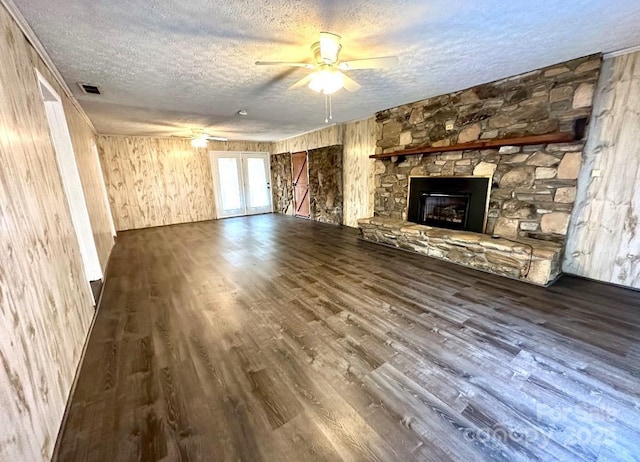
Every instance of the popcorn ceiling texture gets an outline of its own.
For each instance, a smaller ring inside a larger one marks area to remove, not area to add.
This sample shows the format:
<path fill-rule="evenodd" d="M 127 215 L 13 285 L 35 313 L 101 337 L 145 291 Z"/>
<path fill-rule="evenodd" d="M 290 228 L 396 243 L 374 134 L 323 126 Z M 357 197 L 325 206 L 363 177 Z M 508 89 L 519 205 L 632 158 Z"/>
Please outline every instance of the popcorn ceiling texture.
<path fill-rule="evenodd" d="M 491 0 L 482 2 L 405 0 L 401 1 L 296 1 L 273 0 L 268 2 L 207 0 L 176 1 L 120 0 L 86 2 L 79 0 L 14 0 L 44 45 L 100 133 L 155 136 L 186 135 L 191 127 L 202 127 L 231 139 L 274 141 L 324 126 L 324 98 L 305 88 L 287 91 L 288 86 L 305 75 L 305 70 L 254 66 L 256 60 L 308 60 L 310 47 L 322 29 L 343 35 L 343 59 L 396 54 L 401 64 L 395 69 L 354 71 L 350 74 L 364 87 L 357 93 L 338 92 L 333 99 L 334 123 L 365 118 L 379 110 L 451 92 L 592 53 L 619 49 L 640 44 L 640 6 L 636 0 L 618 0 L 613 8 L 610 1 L 542 0 L 534 3 Z M 75 82 L 98 84 L 104 93 L 100 97 L 81 94 Z M 243 107 L 250 115 L 243 119 L 234 114 Z"/>

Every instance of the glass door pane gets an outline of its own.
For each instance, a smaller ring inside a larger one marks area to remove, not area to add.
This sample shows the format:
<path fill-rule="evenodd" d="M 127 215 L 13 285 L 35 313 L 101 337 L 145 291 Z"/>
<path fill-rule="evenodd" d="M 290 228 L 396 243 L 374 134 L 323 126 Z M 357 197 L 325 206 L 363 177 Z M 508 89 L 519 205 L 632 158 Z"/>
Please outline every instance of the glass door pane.
<path fill-rule="evenodd" d="M 240 167 L 239 158 L 235 157 L 217 157 L 217 178 L 219 187 L 218 196 L 218 217 L 225 217 L 244 214 L 244 206 L 243 193 L 241 183 Z"/>
<path fill-rule="evenodd" d="M 271 197 L 268 154 L 256 154 L 242 153 L 244 168 L 247 214 L 267 213 L 271 212 Z"/>

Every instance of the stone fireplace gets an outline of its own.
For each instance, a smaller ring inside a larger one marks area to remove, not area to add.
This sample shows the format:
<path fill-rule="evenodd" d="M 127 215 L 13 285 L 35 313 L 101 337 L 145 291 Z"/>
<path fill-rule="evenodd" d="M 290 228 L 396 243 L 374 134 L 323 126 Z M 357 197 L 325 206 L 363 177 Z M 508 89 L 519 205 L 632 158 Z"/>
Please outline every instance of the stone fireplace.
<path fill-rule="evenodd" d="M 410 177 L 407 220 L 414 223 L 440 227 L 477 232 L 485 232 L 490 177 Z"/>
<path fill-rule="evenodd" d="M 382 111 L 376 114 L 378 139 L 376 153 L 394 156 L 375 161 L 374 217 L 361 220 L 360 226 L 365 238 L 496 273 L 543 285 L 550 283 L 559 274 L 561 257 L 574 199 L 584 144 L 583 140 L 533 145 L 510 145 L 506 142 L 499 148 L 465 148 L 464 143 L 511 139 L 521 137 L 573 132 L 576 120 L 590 117 L 593 93 L 599 73 L 601 56 L 589 56 L 473 88 Z M 466 189 L 443 189 L 441 181 L 464 180 L 479 176 L 487 182 L 482 206 L 473 207 L 474 196 Z M 410 190 L 419 186 L 415 181 L 424 176 L 435 185 L 410 195 Z M 446 148 L 446 152 L 419 153 L 419 147 Z M 479 218 L 471 217 L 476 210 L 486 210 L 486 215 Z M 409 155 L 402 155 L 405 150 L 415 150 Z"/>

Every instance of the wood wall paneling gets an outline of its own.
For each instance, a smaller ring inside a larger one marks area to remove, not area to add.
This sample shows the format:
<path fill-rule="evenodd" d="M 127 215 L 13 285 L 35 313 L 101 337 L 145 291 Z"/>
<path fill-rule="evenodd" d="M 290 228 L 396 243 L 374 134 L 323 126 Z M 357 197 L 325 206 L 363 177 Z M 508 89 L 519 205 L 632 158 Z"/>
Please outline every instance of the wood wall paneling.
<path fill-rule="evenodd" d="M 180 139 L 134 137 L 99 136 L 100 151 L 105 173 L 105 179 L 117 230 L 124 230 L 211 219 L 215 218 L 212 178 L 208 152 L 204 149 L 194 149 L 188 140 Z"/>
<path fill-rule="evenodd" d="M 188 139 L 139 137 L 99 136 L 99 147 L 105 175 L 105 179 L 117 230 L 133 229 L 215 219 L 215 205 L 209 151 L 236 151 L 269 152 L 272 143 L 246 142 L 210 142 L 206 149 L 193 148 Z"/>
<path fill-rule="evenodd" d="M 276 154 L 287 152 L 296 152 L 343 144 L 343 125 L 333 125 L 328 127 L 301 135 L 283 140 L 274 142 L 272 148 L 272 152 Z"/>
<path fill-rule="evenodd" d="M 101 167 L 92 150 L 92 145 L 96 143 L 95 136 L 92 130 L 86 123 L 84 119 L 75 107 L 67 98 L 62 97 L 64 109 L 70 133 L 85 198 L 100 262 L 104 273 L 110 252 L 114 244 L 109 217 L 110 211 L 108 205 L 104 202 L 103 183 L 101 172 Z"/>
<path fill-rule="evenodd" d="M 89 147 L 94 135 L 78 110 L 74 107 L 4 7 L 0 6 L 0 168 L 0 249 L 3 255 L 0 270 L 0 359 L 0 420 L 2 431 L 0 442 L 0 460 L 50 460 L 71 386 L 94 311 L 84 272 L 82 260 L 57 167 L 54 151 L 34 68 L 41 72 L 62 98 L 87 202 L 101 262 L 105 265 L 111 249 L 111 241 L 104 236 L 110 234 L 103 200 L 95 189 L 98 179 L 94 177 L 96 166 L 91 160 Z"/>
<path fill-rule="evenodd" d="M 358 227 L 357 219 L 373 216 L 374 210 L 374 169 L 375 161 L 367 157 L 375 152 L 376 144 L 376 125 L 374 117 L 368 119 L 344 124 L 344 152 L 343 165 L 344 171 L 343 175 L 344 181 L 344 224 L 351 227 Z"/>
<path fill-rule="evenodd" d="M 640 120 L 640 52 L 604 60 L 594 105 L 594 109 L 579 179 L 576 203 L 570 226 L 563 268 L 565 272 L 616 284 L 640 288 L 640 230 L 637 225 L 640 214 Z M 600 176 L 591 176 L 596 169 L 600 171 Z"/>

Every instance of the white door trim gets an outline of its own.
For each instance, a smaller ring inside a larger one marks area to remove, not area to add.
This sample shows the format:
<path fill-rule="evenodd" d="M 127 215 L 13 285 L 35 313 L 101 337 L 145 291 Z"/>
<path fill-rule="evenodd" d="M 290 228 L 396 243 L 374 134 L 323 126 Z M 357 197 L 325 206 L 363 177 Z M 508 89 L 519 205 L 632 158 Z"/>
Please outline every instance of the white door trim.
<path fill-rule="evenodd" d="M 37 78 L 50 130 L 50 134 L 55 153 L 57 165 L 78 243 L 83 262 L 88 289 L 93 297 L 89 282 L 102 279 L 103 275 L 98 255 L 91 224 L 73 147 L 61 100 L 58 94 L 40 72 L 36 69 Z"/>

